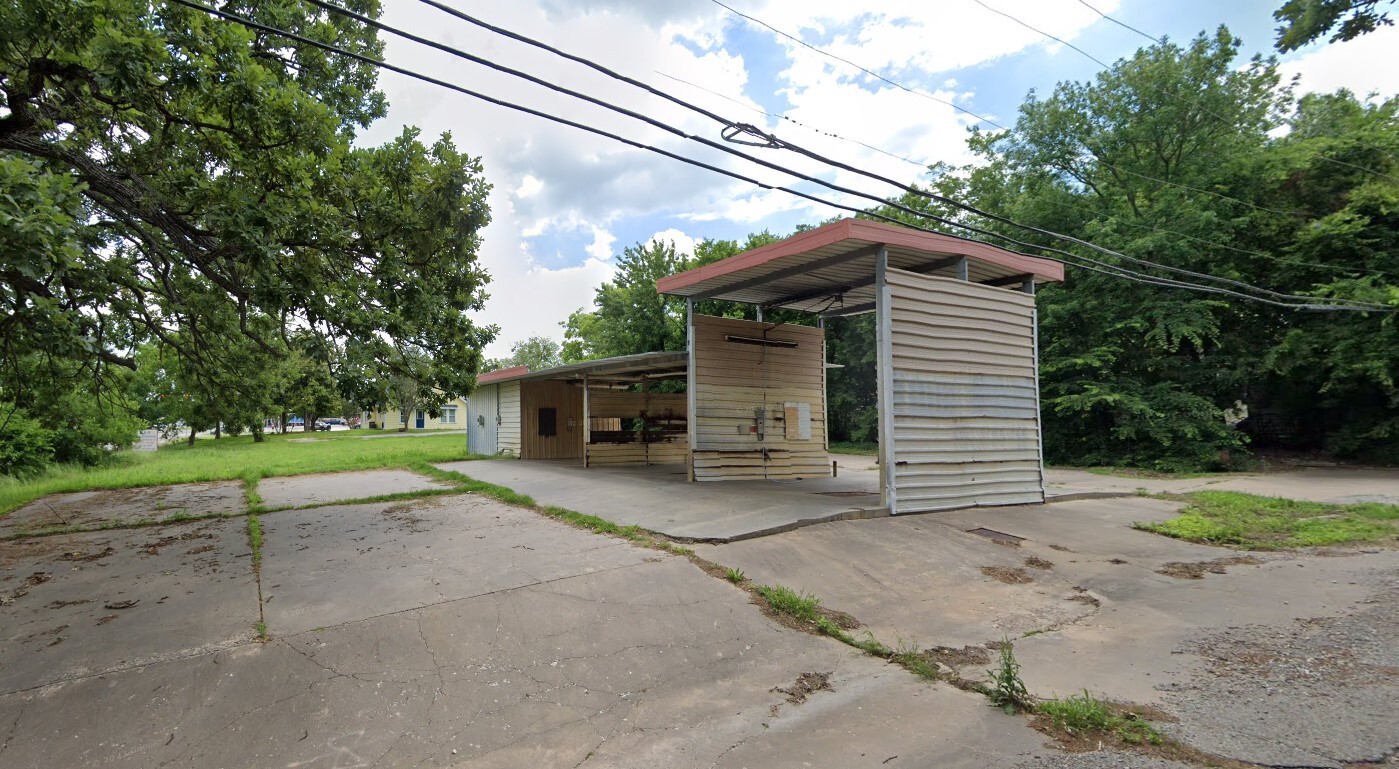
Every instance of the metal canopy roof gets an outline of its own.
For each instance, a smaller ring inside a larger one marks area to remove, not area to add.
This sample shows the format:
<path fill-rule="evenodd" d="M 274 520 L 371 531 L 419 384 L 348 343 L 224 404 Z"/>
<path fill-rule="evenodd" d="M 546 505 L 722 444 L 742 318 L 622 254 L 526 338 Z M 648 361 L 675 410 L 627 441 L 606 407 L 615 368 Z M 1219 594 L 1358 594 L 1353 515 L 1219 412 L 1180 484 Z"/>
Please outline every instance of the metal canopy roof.
<path fill-rule="evenodd" d="M 657 292 L 696 299 L 716 299 L 835 315 L 873 309 L 876 257 L 881 246 L 887 249 L 889 267 L 926 274 L 960 277 L 964 260 L 967 281 L 1018 287 L 1023 281 L 1046 282 L 1063 280 L 1064 266 L 1058 262 L 1009 251 L 983 242 L 852 218 L 841 220 L 720 261 L 657 280 Z"/>
<path fill-rule="evenodd" d="M 603 359 L 591 360 L 533 372 L 522 366 L 481 375 L 476 381 L 490 383 L 518 381 L 560 380 L 581 382 L 586 374 L 593 381 L 600 383 L 627 383 L 661 379 L 685 377 L 688 370 L 688 354 L 684 352 L 650 352 Z"/>

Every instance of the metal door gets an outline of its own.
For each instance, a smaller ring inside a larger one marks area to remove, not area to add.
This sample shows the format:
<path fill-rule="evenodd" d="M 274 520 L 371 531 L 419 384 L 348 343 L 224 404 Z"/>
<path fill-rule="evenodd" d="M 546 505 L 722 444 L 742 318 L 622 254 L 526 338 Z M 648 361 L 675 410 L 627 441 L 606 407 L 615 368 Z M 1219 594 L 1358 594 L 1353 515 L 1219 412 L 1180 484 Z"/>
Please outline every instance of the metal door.
<path fill-rule="evenodd" d="M 477 454 L 493 455 L 499 452 L 497 440 L 499 417 L 499 385 L 480 386 L 469 398 L 467 411 L 468 451 Z"/>

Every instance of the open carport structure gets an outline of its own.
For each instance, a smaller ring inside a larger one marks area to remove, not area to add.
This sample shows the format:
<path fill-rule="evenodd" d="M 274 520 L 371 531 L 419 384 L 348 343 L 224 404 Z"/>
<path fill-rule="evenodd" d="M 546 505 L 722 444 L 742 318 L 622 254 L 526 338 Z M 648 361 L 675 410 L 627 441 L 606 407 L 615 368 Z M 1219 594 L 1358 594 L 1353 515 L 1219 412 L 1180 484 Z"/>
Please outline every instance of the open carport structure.
<path fill-rule="evenodd" d="M 482 374 L 468 402 L 468 450 L 478 454 L 509 454 L 525 459 L 576 459 L 586 466 L 621 464 L 677 464 L 687 460 L 685 395 L 661 390 L 661 382 L 685 379 L 689 356 L 683 352 L 653 352 L 576 363 L 533 372 L 522 366 Z"/>
<path fill-rule="evenodd" d="M 985 505 L 1036 503 L 1044 500 L 1038 385 L 1035 285 L 1063 279 L 1063 265 L 979 242 L 858 219 L 845 219 L 752 251 L 658 280 L 658 292 L 686 298 L 689 351 L 687 382 L 689 463 L 693 479 L 751 477 L 747 468 L 759 466 L 767 477 L 816 471 L 800 442 L 821 430 L 824 456 L 824 356 L 814 359 L 811 352 L 825 348 L 821 329 L 761 322 L 763 310 L 782 308 L 828 317 L 876 312 L 880 484 L 881 504 L 893 514 Z M 707 298 L 758 305 L 760 321 L 738 321 L 695 314 L 694 303 Z M 775 452 L 770 436 L 783 443 Z"/>

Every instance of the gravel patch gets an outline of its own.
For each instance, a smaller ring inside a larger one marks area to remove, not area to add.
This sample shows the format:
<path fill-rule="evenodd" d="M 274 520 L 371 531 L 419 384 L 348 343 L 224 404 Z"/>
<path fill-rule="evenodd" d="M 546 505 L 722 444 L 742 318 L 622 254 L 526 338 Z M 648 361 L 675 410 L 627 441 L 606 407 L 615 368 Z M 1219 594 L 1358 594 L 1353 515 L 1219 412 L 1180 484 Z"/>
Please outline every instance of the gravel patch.
<path fill-rule="evenodd" d="M 1059 753 L 1038 757 L 1016 765 L 1013 769 L 1199 769 L 1193 765 L 1138 754 L 1113 751 L 1099 751 L 1088 753 Z"/>
<path fill-rule="evenodd" d="M 1171 687 L 1168 709 L 1180 718 L 1180 723 L 1166 729 L 1193 747 L 1242 760 L 1276 766 L 1338 767 L 1346 764 L 1388 761 L 1399 751 L 1399 733 L 1393 728 L 1399 707 L 1399 621 L 1399 569 L 1373 575 L 1377 590 L 1353 613 L 1346 616 L 1296 619 L 1290 626 L 1246 626 L 1226 629 L 1186 644 L 1179 651 L 1200 655 L 1206 667 L 1191 683 Z"/>

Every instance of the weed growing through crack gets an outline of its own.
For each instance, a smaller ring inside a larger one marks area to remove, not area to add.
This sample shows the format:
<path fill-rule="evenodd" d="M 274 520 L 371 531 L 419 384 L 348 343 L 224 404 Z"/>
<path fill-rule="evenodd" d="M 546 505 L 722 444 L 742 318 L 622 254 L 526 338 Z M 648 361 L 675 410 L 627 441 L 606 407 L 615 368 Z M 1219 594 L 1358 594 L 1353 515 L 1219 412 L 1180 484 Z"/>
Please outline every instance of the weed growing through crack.
<path fill-rule="evenodd" d="M 247 527 L 249 542 L 252 552 L 252 566 L 255 571 L 260 570 L 262 559 L 263 532 L 259 517 L 255 514 L 248 514 L 247 519 Z"/>
<path fill-rule="evenodd" d="M 783 586 L 763 586 L 756 587 L 757 592 L 770 604 L 774 611 L 790 616 L 800 621 L 817 623 L 821 619 L 825 619 L 819 612 L 820 600 L 815 596 L 805 592 L 794 591 Z M 828 619 L 829 624 L 835 624 Z"/>
<path fill-rule="evenodd" d="M 268 631 L 268 627 L 265 621 L 259 621 L 255 626 L 257 640 L 264 643 L 271 640 L 271 637 Z"/>
<path fill-rule="evenodd" d="M 1095 733 L 1114 735 L 1123 742 L 1132 745 L 1160 745 L 1163 741 L 1162 735 L 1150 724 L 1136 715 L 1099 700 L 1085 690 L 1082 694 L 1059 700 L 1049 700 L 1036 704 L 1035 710 L 1050 721 L 1052 726 L 1073 736 L 1082 736 Z"/>
<path fill-rule="evenodd" d="M 725 579 L 736 585 L 741 583 L 747 579 L 743 571 L 740 569 L 728 567 L 725 574 Z"/>
<path fill-rule="evenodd" d="M 1033 709 L 1034 703 L 1019 673 L 1021 667 L 1014 657 L 1012 644 L 1008 639 L 1003 639 L 999 649 L 1000 657 L 997 669 L 986 671 L 992 682 L 986 693 L 993 706 L 1001 708 L 1007 715 L 1021 711 Z"/>

